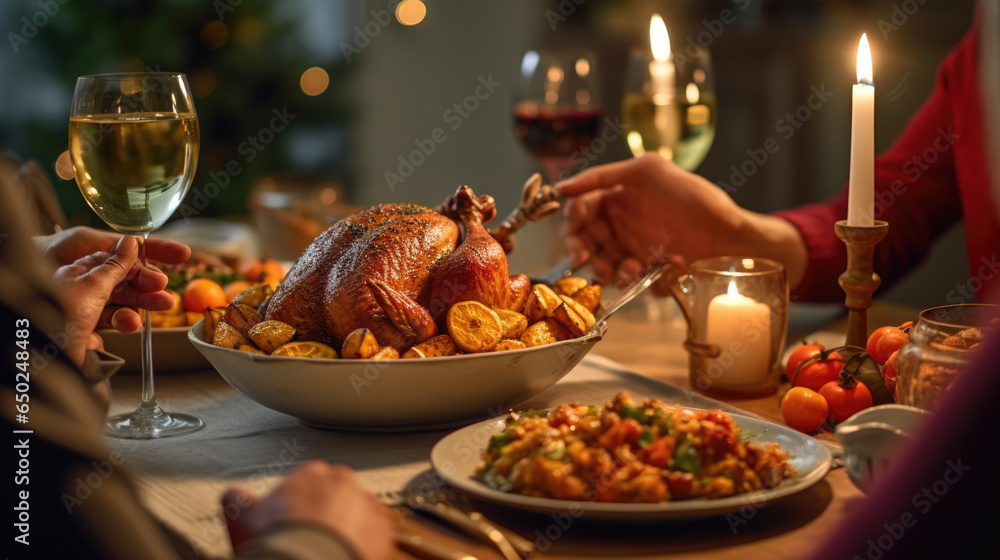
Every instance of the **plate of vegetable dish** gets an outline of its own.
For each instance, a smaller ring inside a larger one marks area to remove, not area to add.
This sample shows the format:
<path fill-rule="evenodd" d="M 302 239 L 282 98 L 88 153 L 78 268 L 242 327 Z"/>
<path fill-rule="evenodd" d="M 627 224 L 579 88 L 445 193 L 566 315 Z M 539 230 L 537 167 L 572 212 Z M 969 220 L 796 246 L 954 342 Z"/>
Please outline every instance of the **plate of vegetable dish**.
<path fill-rule="evenodd" d="M 550 410 L 515 413 L 470 425 L 443 437 L 431 451 L 431 464 L 449 484 L 478 498 L 516 508 L 549 513 L 565 512 L 571 508 L 583 517 L 654 519 L 705 517 L 736 511 L 745 506 L 759 507 L 804 490 L 823 479 L 831 467 L 831 453 L 811 437 L 788 428 L 761 420 L 718 411 L 687 408 L 650 400 L 637 404 L 624 392 L 602 406 L 567 403 Z"/>

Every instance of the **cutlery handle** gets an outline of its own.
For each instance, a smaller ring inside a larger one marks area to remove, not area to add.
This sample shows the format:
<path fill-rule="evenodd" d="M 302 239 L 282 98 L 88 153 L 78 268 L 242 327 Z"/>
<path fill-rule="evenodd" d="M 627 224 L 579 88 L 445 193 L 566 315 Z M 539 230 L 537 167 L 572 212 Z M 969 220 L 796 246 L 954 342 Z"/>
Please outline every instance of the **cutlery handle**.
<path fill-rule="evenodd" d="M 442 504 L 434 504 L 425 502 L 420 505 L 421 510 L 431 514 L 459 529 L 471 536 L 490 544 L 495 543 L 490 534 L 493 529 L 480 521 L 475 521 L 456 508 L 451 508 Z"/>
<path fill-rule="evenodd" d="M 497 525 L 496 523 L 488 519 L 479 512 L 474 511 L 468 513 L 469 517 L 476 521 L 480 521 L 489 523 L 495 527 L 506 538 L 522 557 L 529 557 L 535 554 L 536 550 L 533 542 L 510 530 L 505 527 Z"/>
<path fill-rule="evenodd" d="M 398 547 L 420 558 L 428 560 L 478 560 L 477 557 L 467 554 L 463 552 L 451 549 L 429 542 L 421 536 L 412 534 L 397 533 L 395 536 L 395 541 Z"/>
<path fill-rule="evenodd" d="M 463 511 L 455 507 L 439 503 L 432 504 L 422 500 L 419 505 L 419 509 L 433 515 L 472 536 L 499 549 L 507 560 L 520 560 L 520 556 L 503 534 L 488 522 L 481 520 L 477 521 L 472 519 Z"/>

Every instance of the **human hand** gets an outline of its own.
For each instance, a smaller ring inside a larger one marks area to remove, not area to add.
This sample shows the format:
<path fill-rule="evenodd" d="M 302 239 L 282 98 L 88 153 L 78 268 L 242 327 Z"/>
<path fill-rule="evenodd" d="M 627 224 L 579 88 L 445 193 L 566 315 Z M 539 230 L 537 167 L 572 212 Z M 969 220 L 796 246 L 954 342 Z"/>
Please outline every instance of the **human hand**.
<path fill-rule="evenodd" d="M 120 308 L 108 302 L 113 299 L 128 305 L 157 309 L 166 309 L 172 305 L 172 297 L 162 291 L 162 285 L 156 290 L 148 282 L 157 278 L 135 274 L 138 252 L 137 241 L 133 238 L 125 235 L 107 252 L 95 252 L 57 269 L 53 275 L 52 281 L 62 301 L 66 316 L 66 345 L 64 350 L 74 363 L 81 366 L 86 350 L 101 348 L 101 341 L 94 331 L 103 320 L 110 324 Z M 130 281 L 135 283 L 136 289 L 127 289 Z"/>
<path fill-rule="evenodd" d="M 136 309 L 161 310 L 169 309 L 173 304 L 173 298 L 163 291 L 168 281 L 166 275 L 153 267 L 142 267 L 137 260 L 131 266 L 123 284 L 112 293 L 98 323 L 99 327 L 112 327 L 124 332 L 133 332 L 142 326 L 141 318 Z M 121 234 L 84 227 L 74 227 L 36 240 L 42 252 L 58 266 L 69 265 L 96 253 L 109 253 L 123 237 Z M 145 244 L 146 258 L 167 264 L 180 264 L 190 259 L 191 251 L 186 245 L 172 240 L 157 238 L 146 238 Z"/>
<path fill-rule="evenodd" d="M 268 496 L 261 500 L 244 490 L 232 489 L 223 494 L 222 505 L 234 550 L 244 542 L 260 536 L 277 523 L 288 521 L 306 522 L 326 527 L 345 541 L 347 545 L 366 560 L 374 560 L 388 557 L 392 544 L 393 526 L 387 511 L 374 496 L 364 491 L 357 483 L 350 468 L 340 465 L 331 465 L 323 461 L 310 461 L 297 468 Z"/>
<path fill-rule="evenodd" d="M 632 278 L 648 264 L 665 261 L 671 253 L 680 255 L 689 261 L 726 252 L 725 248 L 741 230 L 747 214 L 723 191 L 702 177 L 685 171 L 658 155 L 648 154 L 642 157 L 591 168 L 556 185 L 556 190 L 567 198 L 564 207 L 568 230 L 566 244 L 576 267 L 590 261 L 597 281 L 603 283 Z"/>

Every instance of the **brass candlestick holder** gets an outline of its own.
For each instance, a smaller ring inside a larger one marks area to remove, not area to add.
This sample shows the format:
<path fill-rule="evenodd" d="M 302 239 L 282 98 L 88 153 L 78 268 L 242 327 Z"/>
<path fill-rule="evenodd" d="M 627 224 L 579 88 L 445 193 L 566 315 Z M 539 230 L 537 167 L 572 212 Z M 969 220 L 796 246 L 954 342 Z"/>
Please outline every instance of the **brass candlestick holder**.
<path fill-rule="evenodd" d="M 880 286 L 881 279 L 874 271 L 873 261 L 875 246 L 888 234 L 888 223 L 877 219 L 871 227 L 849 226 L 846 220 L 835 222 L 835 234 L 846 244 L 848 258 L 846 271 L 839 276 L 839 283 L 846 295 L 845 305 L 849 309 L 846 345 L 865 347 L 868 337 L 867 310 L 872 304 L 872 293 Z"/>

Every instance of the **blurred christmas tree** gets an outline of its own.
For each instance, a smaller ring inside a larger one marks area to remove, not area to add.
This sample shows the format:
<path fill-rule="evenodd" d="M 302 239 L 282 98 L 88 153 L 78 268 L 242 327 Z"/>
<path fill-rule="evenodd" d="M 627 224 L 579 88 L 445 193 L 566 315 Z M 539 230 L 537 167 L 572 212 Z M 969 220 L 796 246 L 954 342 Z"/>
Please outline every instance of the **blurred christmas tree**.
<path fill-rule="evenodd" d="M 4 111 L 5 131 L 0 131 L 0 148 L 14 149 L 26 157 L 38 159 L 52 172 L 57 156 L 66 149 L 69 103 L 77 75 L 126 71 L 173 71 L 187 73 L 193 91 L 201 129 L 201 150 L 197 173 L 186 203 L 199 209 L 199 215 L 244 214 L 252 180 L 262 174 L 290 168 L 319 172 L 345 180 L 347 156 L 341 147 L 350 111 L 341 87 L 348 68 L 338 50 L 318 56 L 303 46 L 300 22 L 281 0 L 167 0 L 152 2 L 132 2 L 124 0 L 89 0 L 85 2 L 49 2 L 58 13 L 35 16 L 42 8 L 37 0 L 16 0 L 6 5 L 6 30 L 25 38 L 24 44 L 6 35 L 16 56 L 27 55 L 10 65 L 0 63 L 6 88 L 30 88 L 29 84 L 15 83 L 11 68 L 24 67 L 30 59 L 30 72 L 47 74 L 53 84 L 65 90 L 52 98 L 66 98 L 65 111 L 36 107 L 6 107 Z M 61 202 L 73 221 L 101 225 L 76 190 L 75 182 L 55 179 Z M 295 157 L 291 145 L 305 132 L 311 141 L 328 141 L 309 162 Z M 32 20 L 46 23 L 27 37 L 21 27 Z M 236 161 L 239 173 L 225 170 Z M 199 193 L 209 196 L 192 203 Z"/>

